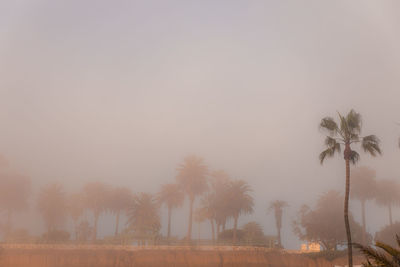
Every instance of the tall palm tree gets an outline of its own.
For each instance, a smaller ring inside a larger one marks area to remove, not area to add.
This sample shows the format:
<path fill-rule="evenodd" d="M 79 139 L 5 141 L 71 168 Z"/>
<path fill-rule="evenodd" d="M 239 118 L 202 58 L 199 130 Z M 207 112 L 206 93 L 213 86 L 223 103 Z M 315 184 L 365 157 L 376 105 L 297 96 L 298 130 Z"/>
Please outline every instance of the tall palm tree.
<path fill-rule="evenodd" d="M 203 159 L 196 156 L 189 156 L 184 159 L 184 161 L 178 168 L 177 182 L 182 186 L 183 190 L 187 195 L 189 199 L 189 220 L 187 236 L 187 241 L 190 242 L 191 238 L 192 231 L 193 209 L 193 205 L 196 197 L 204 193 L 208 188 L 206 175 L 208 174 L 208 167 L 204 164 Z"/>
<path fill-rule="evenodd" d="M 399 186 L 397 182 L 393 180 L 378 180 L 377 185 L 377 192 L 376 197 L 375 199 L 378 205 L 385 206 L 388 208 L 389 216 L 389 223 L 392 227 L 393 224 L 392 213 L 392 208 L 393 204 L 397 204 L 400 196 L 399 195 Z"/>
<path fill-rule="evenodd" d="M 237 231 L 238 219 L 241 214 L 248 214 L 253 212 L 253 208 L 254 204 L 252 196 L 249 194 L 252 190 L 246 182 L 242 180 L 235 180 L 230 183 L 229 192 L 229 210 L 234 220 L 233 237 L 233 242 L 235 246 L 237 239 Z"/>
<path fill-rule="evenodd" d="M 126 211 L 130 206 L 133 200 L 133 195 L 130 189 L 123 187 L 118 187 L 111 190 L 109 206 L 112 213 L 114 213 L 116 217 L 115 231 L 114 235 L 117 236 L 119 227 L 120 215 L 122 211 Z"/>
<path fill-rule="evenodd" d="M 49 184 L 41 189 L 38 198 L 37 202 L 39 211 L 43 217 L 43 218 L 47 227 L 48 234 L 49 233 L 55 230 L 64 223 L 67 213 L 67 202 L 65 193 L 63 187 L 59 184 Z"/>
<path fill-rule="evenodd" d="M 281 236 L 282 218 L 283 212 L 283 208 L 288 207 L 288 203 L 286 201 L 278 200 L 274 200 L 270 205 L 268 210 L 271 211 L 273 210 L 275 215 L 276 227 L 277 227 L 278 243 L 279 248 L 282 248 Z"/>
<path fill-rule="evenodd" d="M 378 241 L 375 245 L 376 248 L 359 244 L 355 244 L 355 247 L 359 249 L 363 253 L 366 258 L 366 262 L 362 266 L 369 267 L 400 267 L 400 250 L 393 247 L 387 244 Z M 398 246 L 400 247 L 400 237 L 396 235 L 396 241 Z"/>
<path fill-rule="evenodd" d="M 97 228 L 99 216 L 109 207 L 108 203 L 110 191 L 110 187 L 100 182 L 93 182 L 85 185 L 83 189 L 83 196 L 84 194 L 86 208 L 92 210 L 94 217 L 94 224 L 92 234 L 92 241 L 95 242 L 97 238 Z"/>
<path fill-rule="evenodd" d="M 339 124 L 337 124 L 333 118 L 329 117 L 323 118 L 320 123 L 320 128 L 327 132 L 325 143 L 327 149 L 320 153 L 319 157 L 321 165 L 327 157 L 331 157 L 341 152 L 342 146 L 344 147 L 344 157 L 346 169 L 346 184 L 344 210 L 344 218 L 347 238 L 348 252 L 348 262 L 349 267 L 353 267 L 352 258 L 352 246 L 351 235 L 348 212 L 350 187 L 350 163 L 355 164 L 359 159 L 359 155 L 351 146 L 357 143 L 360 143 L 363 150 L 373 156 L 382 153 L 379 145 L 380 141 L 375 135 L 361 136 L 361 115 L 352 110 L 345 117 L 338 113 L 339 119 Z"/>
<path fill-rule="evenodd" d="M 366 233 L 366 228 L 365 207 L 366 201 L 374 198 L 376 194 L 376 181 L 375 179 L 376 173 L 374 170 L 364 166 L 357 168 L 353 171 L 352 180 L 352 186 L 351 197 L 357 199 L 361 202 L 361 210 L 363 231 L 362 244 L 366 245 L 367 240 Z"/>
<path fill-rule="evenodd" d="M 165 204 L 168 210 L 168 219 L 167 238 L 169 242 L 171 231 L 171 220 L 172 210 L 175 208 L 181 207 L 183 203 L 184 199 L 184 194 L 180 185 L 173 183 L 169 183 L 171 184 L 164 184 L 158 194 L 157 198 L 160 203 L 161 204 Z"/>
<path fill-rule="evenodd" d="M 213 244 L 215 241 L 215 232 L 214 221 L 216 217 L 215 194 L 211 193 L 209 193 L 202 197 L 201 201 L 201 205 L 198 210 L 198 215 L 202 218 L 202 222 L 204 220 L 209 220 L 210 224 L 211 224 L 212 238 Z"/>
<path fill-rule="evenodd" d="M 225 171 L 221 170 L 217 170 L 212 172 L 210 176 L 211 192 L 209 193 L 213 195 L 213 204 L 215 211 L 215 219 L 217 231 L 217 238 L 219 235 L 221 226 L 222 226 L 222 230 L 226 230 L 225 229 L 226 222 L 230 215 L 227 208 L 229 203 L 228 202 L 228 197 L 231 180 L 229 176 Z"/>
<path fill-rule="evenodd" d="M 159 203 L 152 194 L 144 193 L 140 193 L 135 197 L 128 211 L 128 225 L 130 230 L 132 230 L 135 236 L 141 243 L 141 245 L 144 245 L 146 239 L 152 238 L 154 239 L 157 235 L 161 226 L 160 222 L 159 209 Z"/>

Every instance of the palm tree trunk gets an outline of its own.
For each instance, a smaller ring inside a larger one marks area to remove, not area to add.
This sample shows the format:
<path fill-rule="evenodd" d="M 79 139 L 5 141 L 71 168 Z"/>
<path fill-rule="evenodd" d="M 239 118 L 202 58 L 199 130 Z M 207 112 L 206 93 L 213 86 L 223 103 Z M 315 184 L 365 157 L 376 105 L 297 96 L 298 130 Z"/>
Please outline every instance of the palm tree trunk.
<path fill-rule="evenodd" d="M 277 228 L 277 233 L 278 237 L 277 235 L 278 240 L 278 244 L 279 248 L 282 248 L 281 237 L 281 230 L 279 226 Z"/>
<path fill-rule="evenodd" d="M 217 241 L 219 241 L 220 227 L 221 226 L 220 223 L 217 223 L 217 236 L 216 237 Z"/>
<path fill-rule="evenodd" d="M 73 221 L 74 227 L 75 241 L 79 240 L 78 239 L 78 220 L 74 219 Z"/>
<path fill-rule="evenodd" d="M 96 212 L 95 211 L 94 218 L 94 224 L 92 238 L 92 242 L 94 243 L 96 241 L 97 237 L 97 226 L 99 214 Z"/>
<path fill-rule="evenodd" d="M 345 193 L 344 210 L 344 217 L 346 232 L 347 237 L 348 255 L 348 265 L 349 267 L 353 267 L 352 254 L 352 244 L 350 227 L 348 213 L 349 200 L 350 186 L 350 152 L 351 154 L 350 145 L 346 144 L 345 152 L 346 170 L 346 189 Z"/>
<path fill-rule="evenodd" d="M 115 234 L 115 238 L 118 234 L 119 223 L 120 215 L 120 211 L 118 210 L 116 214 L 116 223 Z"/>
<path fill-rule="evenodd" d="M 192 195 L 190 198 L 190 206 L 189 217 L 189 221 L 187 237 L 187 242 L 190 243 L 191 239 L 192 230 L 192 226 L 193 210 L 194 198 Z"/>
<path fill-rule="evenodd" d="M 168 244 L 170 239 L 171 225 L 171 219 L 172 209 L 169 205 L 168 208 L 168 225 L 167 232 L 167 236 Z"/>
<path fill-rule="evenodd" d="M 238 215 L 235 215 L 234 218 L 234 222 L 233 237 L 233 245 L 236 245 L 237 237 L 237 227 L 238 219 Z"/>
<path fill-rule="evenodd" d="M 277 207 L 278 211 L 277 209 L 275 213 L 276 219 L 276 225 L 277 229 L 278 241 L 279 248 L 282 248 L 281 235 L 282 219 L 282 209 L 279 207 Z"/>
<path fill-rule="evenodd" d="M 214 223 L 213 219 L 210 219 L 211 226 L 212 232 L 212 241 L 214 245 L 215 242 L 215 234 Z"/>
<path fill-rule="evenodd" d="M 365 200 L 363 200 L 365 199 L 361 200 L 361 204 L 362 220 L 362 224 L 363 230 L 362 241 L 363 245 L 367 245 L 366 230 L 366 226 L 365 209 Z"/>
<path fill-rule="evenodd" d="M 11 209 L 8 209 L 7 214 L 7 220 L 6 231 L 6 235 L 10 234 L 12 226 L 11 227 L 12 223 L 11 225 L 12 217 L 12 213 Z"/>
<path fill-rule="evenodd" d="M 392 211 L 391 204 L 388 204 L 389 216 L 389 221 L 391 227 L 393 224 L 392 215 Z"/>

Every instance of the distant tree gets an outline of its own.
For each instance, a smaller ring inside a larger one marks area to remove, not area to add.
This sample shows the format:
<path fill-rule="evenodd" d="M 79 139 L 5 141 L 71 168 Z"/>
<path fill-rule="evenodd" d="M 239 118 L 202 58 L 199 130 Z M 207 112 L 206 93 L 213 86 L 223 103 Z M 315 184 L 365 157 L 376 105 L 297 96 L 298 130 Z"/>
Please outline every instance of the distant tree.
<path fill-rule="evenodd" d="M 0 211 L 3 211 L 7 214 L 7 218 L 5 226 L 5 234 L 7 235 L 12 229 L 12 217 L 14 213 L 23 211 L 28 208 L 28 199 L 30 195 L 31 190 L 31 186 L 30 179 L 24 176 L 15 173 L 9 172 L 0 172 Z"/>
<path fill-rule="evenodd" d="M 399 186 L 397 182 L 393 180 L 378 180 L 377 183 L 376 197 L 375 199 L 378 205 L 385 206 L 388 208 L 389 216 L 389 224 L 393 226 L 392 211 L 392 207 L 393 205 L 398 203 L 399 201 Z"/>
<path fill-rule="evenodd" d="M 253 199 L 250 193 L 252 191 L 249 185 L 245 181 L 241 180 L 235 180 L 230 183 L 229 192 L 229 205 L 228 209 L 230 212 L 234 220 L 233 237 L 233 243 L 236 244 L 237 238 L 237 231 L 238 219 L 241 214 L 248 214 L 253 212 L 253 208 L 254 204 Z"/>
<path fill-rule="evenodd" d="M 141 193 L 135 197 L 128 211 L 128 226 L 130 230 L 134 233 L 135 238 L 141 241 L 141 244 L 144 245 L 146 240 L 151 238 L 153 241 L 158 234 L 161 226 L 160 222 L 159 209 L 159 204 L 155 198 L 151 194 L 145 193 Z"/>
<path fill-rule="evenodd" d="M 350 186 L 350 163 L 355 164 L 359 159 L 359 154 L 350 147 L 356 143 L 360 143 L 364 151 L 374 156 L 381 154 L 381 150 L 379 146 L 379 139 L 374 135 L 369 135 L 361 138 L 361 115 L 352 110 L 345 117 L 338 113 L 339 119 L 339 126 L 332 117 L 326 117 L 321 120 L 320 128 L 326 131 L 328 135 L 326 136 L 325 143 L 327 149 L 320 153 L 319 157 L 321 165 L 327 157 L 331 157 L 340 152 L 343 145 L 344 147 L 344 157 L 346 169 L 346 188 L 345 193 L 344 216 L 347 240 L 348 252 L 348 263 L 349 267 L 353 267 L 352 258 L 352 245 L 350 225 L 348 213 Z"/>
<path fill-rule="evenodd" d="M 266 242 L 265 236 L 262 227 L 256 222 L 249 222 L 242 227 L 242 229 L 244 233 L 244 241 L 249 245 L 264 245 Z"/>
<path fill-rule="evenodd" d="M 46 225 L 48 234 L 57 230 L 58 227 L 62 225 L 65 221 L 67 214 L 67 201 L 65 192 L 62 185 L 54 183 L 55 184 L 50 184 L 42 188 L 39 194 L 38 199 L 38 209 L 41 214 L 42 215 Z"/>
<path fill-rule="evenodd" d="M 92 234 L 92 242 L 96 241 L 97 237 L 97 228 L 99 216 L 109 207 L 109 203 L 110 187 L 100 182 L 93 182 L 85 185 L 83 189 L 83 194 L 86 208 L 90 209 L 93 213 L 94 217 L 94 224 Z"/>
<path fill-rule="evenodd" d="M 278 244 L 279 248 L 282 248 L 281 235 L 282 221 L 283 209 L 288 206 L 287 202 L 286 201 L 278 200 L 274 200 L 270 205 L 268 210 L 270 211 L 274 211 L 276 224 L 277 232 Z"/>
<path fill-rule="evenodd" d="M 79 241 L 81 243 L 85 243 L 89 240 L 92 235 L 93 229 L 93 227 L 91 227 L 88 221 L 84 220 L 85 221 L 81 221 L 77 228 L 77 241 Z"/>
<path fill-rule="evenodd" d="M 164 184 L 161 189 L 157 196 L 157 198 L 160 203 L 161 204 L 165 204 L 168 210 L 168 220 L 167 237 L 168 241 L 170 240 L 171 228 L 171 220 L 172 210 L 175 208 L 181 207 L 183 204 L 184 198 L 184 194 L 180 185 L 176 184 Z"/>
<path fill-rule="evenodd" d="M 374 247 L 368 246 L 364 246 L 360 244 L 355 244 L 355 247 L 359 249 L 364 255 L 367 261 L 362 266 L 369 267 L 400 267 L 400 259 L 399 257 L 400 253 L 399 249 L 386 243 L 381 242 L 377 241 Z M 396 235 L 396 246 L 400 248 L 400 237 Z"/>
<path fill-rule="evenodd" d="M 120 213 L 123 211 L 127 211 L 133 201 L 133 195 L 131 191 L 127 188 L 123 187 L 117 187 L 112 190 L 110 196 L 110 201 L 109 203 L 111 211 L 116 215 L 116 217 L 115 236 L 119 235 L 118 234 L 119 225 L 120 217 Z"/>
<path fill-rule="evenodd" d="M 229 191 L 231 180 L 229 176 L 226 172 L 222 170 L 218 170 L 211 173 L 211 180 L 210 178 L 211 189 L 210 193 L 213 199 L 213 208 L 215 211 L 215 220 L 217 227 L 217 237 L 219 236 L 221 225 L 224 232 L 226 224 L 228 219 L 231 215 L 228 209 L 229 203 Z"/>
<path fill-rule="evenodd" d="M 215 201 L 216 196 L 211 193 L 207 193 L 209 194 L 204 195 L 201 200 L 200 202 L 200 206 L 197 211 L 198 215 L 201 219 L 201 221 L 207 220 L 209 221 L 211 225 L 212 241 L 215 242 L 215 233 L 214 220 L 216 216 Z"/>
<path fill-rule="evenodd" d="M 342 209 L 342 197 L 340 193 L 336 191 L 329 191 L 318 199 L 315 209 L 311 209 L 310 207 L 304 205 L 300 210 L 297 217 L 293 223 L 293 229 L 295 234 L 302 240 L 306 240 L 312 242 L 318 242 L 327 250 L 336 250 L 338 245 L 346 244 L 346 231 L 341 219 Z M 353 240 L 358 241 L 362 239 L 362 228 L 359 224 L 355 222 L 350 212 L 349 215 L 350 224 L 353 229 L 352 234 Z"/>
<path fill-rule="evenodd" d="M 208 189 L 207 183 L 207 179 L 208 169 L 201 158 L 194 156 L 189 156 L 184 159 L 184 161 L 178 168 L 177 182 L 180 184 L 184 191 L 187 195 L 189 199 L 189 220 L 187 236 L 187 241 L 191 240 L 192 227 L 193 213 L 193 205 L 196 197 L 204 193 Z"/>
<path fill-rule="evenodd" d="M 221 243 L 222 241 L 224 245 L 226 243 L 228 244 L 232 244 L 233 242 L 233 229 L 227 229 L 220 232 L 218 238 Z M 236 234 L 236 242 L 243 243 L 244 241 L 245 236 L 245 232 L 241 229 L 237 229 Z"/>
<path fill-rule="evenodd" d="M 84 199 L 82 194 L 80 193 L 75 193 L 70 195 L 69 195 L 67 199 L 67 207 L 68 213 L 72 219 L 74 227 L 75 237 L 76 241 L 78 238 L 78 232 L 79 218 L 83 215 L 84 211 Z"/>
<path fill-rule="evenodd" d="M 366 201 L 373 199 L 376 195 L 376 179 L 375 181 L 376 173 L 374 170 L 364 166 L 357 168 L 353 171 L 352 180 L 353 188 L 351 192 L 351 197 L 357 199 L 361 202 L 361 209 L 363 232 L 364 232 L 363 237 L 362 244 L 366 245 L 367 238 L 366 235 L 366 226 L 365 209 L 365 205 Z"/>
<path fill-rule="evenodd" d="M 43 242 L 50 243 L 66 243 L 70 238 L 70 233 L 64 230 L 52 230 L 48 232 L 47 232 L 42 235 Z"/>

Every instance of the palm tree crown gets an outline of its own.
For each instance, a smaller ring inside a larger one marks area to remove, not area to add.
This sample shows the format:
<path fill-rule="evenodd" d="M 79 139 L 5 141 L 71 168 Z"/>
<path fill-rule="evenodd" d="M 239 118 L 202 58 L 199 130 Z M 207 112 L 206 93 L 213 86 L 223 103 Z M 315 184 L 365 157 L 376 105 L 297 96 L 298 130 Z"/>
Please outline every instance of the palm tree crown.
<path fill-rule="evenodd" d="M 326 117 L 321 120 L 320 128 L 327 131 L 328 135 L 326 137 L 325 144 L 328 148 L 319 155 L 321 165 L 327 157 L 331 157 L 341 152 L 342 146 L 344 146 L 344 158 L 349 160 L 354 164 L 358 161 L 360 157 L 358 153 L 350 148 L 350 145 L 356 143 L 361 143 L 361 146 L 364 151 L 374 156 L 381 154 L 381 150 L 379 146 L 379 139 L 374 135 L 370 135 L 362 137 L 360 136 L 361 132 L 361 115 L 352 110 L 345 117 L 338 113 L 340 120 L 339 127 L 332 117 Z"/>
<path fill-rule="evenodd" d="M 171 217 L 172 209 L 183 206 L 182 205 L 184 200 L 184 195 L 181 187 L 177 184 L 167 184 L 163 185 L 159 193 L 158 194 L 157 199 L 160 204 L 164 203 L 167 207 L 168 211 L 168 221 L 167 236 L 168 240 L 170 238 L 171 228 Z"/>
<path fill-rule="evenodd" d="M 235 180 L 230 183 L 228 199 L 229 199 L 229 204 L 228 209 L 230 213 L 234 220 L 233 239 L 234 244 L 236 243 L 237 235 L 237 231 L 238 217 L 242 214 L 248 214 L 253 212 L 253 208 L 254 204 L 252 196 L 249 194 L 252 190 L 246 182 L 242 180 Z"/>
<path fill-rule="evenodd" d="M 184 199 L 184 195 L 181 188 L 178 184 L 172 183 L 168 184 L 164 184 L 161 188 L 160 192 L 158 193 L 157 198 L 160 203 L 164 204 L 169 208 L 177 208 L 182 206 Z"/>

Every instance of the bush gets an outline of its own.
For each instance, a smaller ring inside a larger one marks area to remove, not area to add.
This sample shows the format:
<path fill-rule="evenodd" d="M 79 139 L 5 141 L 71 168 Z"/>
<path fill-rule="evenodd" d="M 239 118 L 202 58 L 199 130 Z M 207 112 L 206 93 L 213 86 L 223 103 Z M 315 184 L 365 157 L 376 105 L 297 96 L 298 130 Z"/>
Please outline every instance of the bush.
<path fill-rule="evenodd" d="M 45 243 L 66 243 L 70 238 L 70 233 L 66 231 L 62 230 L 55 230 L 51 231 L 42 235 L 42 241 Z"/>

